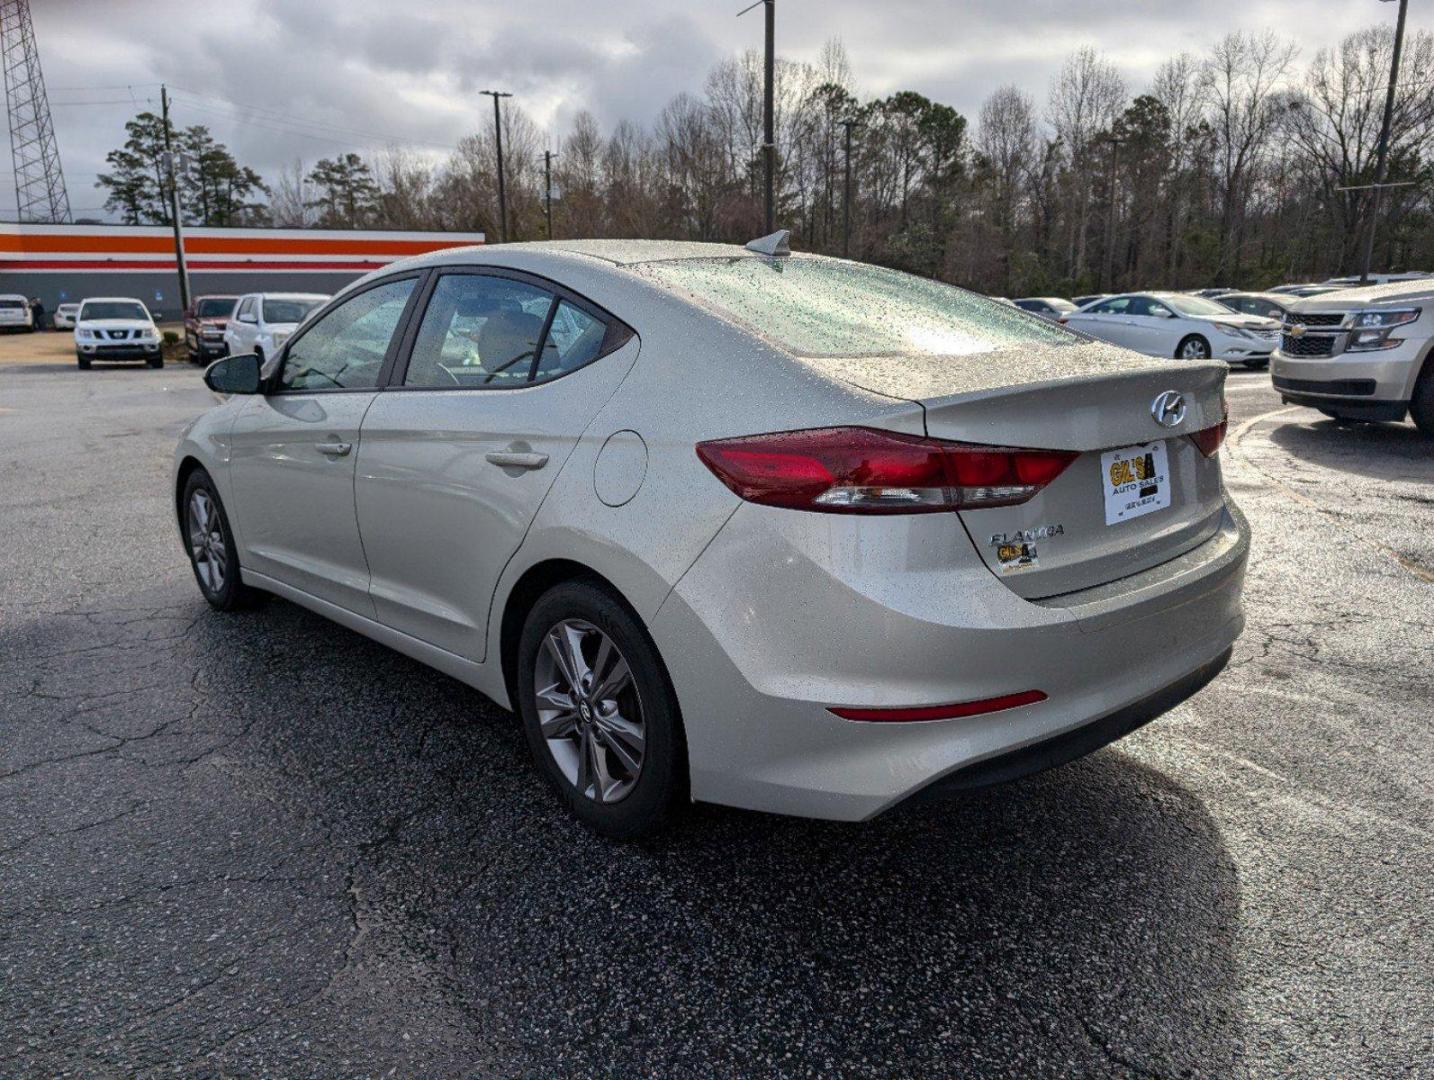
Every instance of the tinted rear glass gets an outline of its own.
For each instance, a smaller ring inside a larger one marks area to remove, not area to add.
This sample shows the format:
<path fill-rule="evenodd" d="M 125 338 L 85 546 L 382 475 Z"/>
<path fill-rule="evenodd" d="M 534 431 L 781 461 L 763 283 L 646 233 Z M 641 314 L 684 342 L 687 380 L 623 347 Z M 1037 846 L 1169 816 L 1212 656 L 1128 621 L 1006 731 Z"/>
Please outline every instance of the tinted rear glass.
<path fill-rule="evenodd" d="M 200 318 L 215 318 L 228 316 L 232 312 L 236 302 L 234 298 L 210 298 L 200 300 L 196 307 L 196 315 Z"/>
<path fill-rule="evenodd" d="M 1080 345 L 1085 339 L 1051 322 L 1028 314 L 1017 308 L 947 285 L 889 269 L 834 260 L 795 256 L 783 259 L 735 258 L 681 260 L 641 264 L 634 269 L 744 325 L 796 355 L 838 357 L 909 354 L 958 356 L 991 352 L 1035 344 Z"/>
<path fill-rule="evenodd" d="M 0 308 L 7 309 L 22 309 L 28 306 L 24 301 L 16 300 L 0 299 Z"/>
<path fill-rule="evenodd" d="M 267 299 L 263 300 L 263 319 L 265 323 L 281 324 L 302 322 L 306 315 L 322 304 L 322 300 Z"/>

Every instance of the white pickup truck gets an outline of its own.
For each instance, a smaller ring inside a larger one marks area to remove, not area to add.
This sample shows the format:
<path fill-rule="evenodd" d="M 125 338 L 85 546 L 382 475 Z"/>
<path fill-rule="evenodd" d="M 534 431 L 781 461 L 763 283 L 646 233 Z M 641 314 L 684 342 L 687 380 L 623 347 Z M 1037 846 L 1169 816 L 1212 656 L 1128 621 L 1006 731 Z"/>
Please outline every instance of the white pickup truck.
<path fill-rule="evenodd" d="M 1283 323 L 1279 349 L 1272 355 L 1271 374 L 1274 387 L 1288 403 L 1312 407 L 1334 418 L 1376 421 L 1401 421 L 1407 414 L 1424 434 L 1434 438 L 1434 277 L 1330 292 L 1293 301 Z"/>

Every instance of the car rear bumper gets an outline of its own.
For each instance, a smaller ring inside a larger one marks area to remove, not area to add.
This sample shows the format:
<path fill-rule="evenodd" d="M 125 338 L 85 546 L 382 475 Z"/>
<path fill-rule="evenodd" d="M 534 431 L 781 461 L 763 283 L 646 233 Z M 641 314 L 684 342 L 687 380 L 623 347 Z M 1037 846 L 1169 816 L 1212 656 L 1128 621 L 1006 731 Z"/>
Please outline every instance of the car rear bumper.
<path fill-rule="evenodd" d="M 1091 750 L 1178 703 L 1213 676 L 1244 626 L 1240 600 L 1248 550 L 1248 527 L 1231 506 L 1214 538 L 1170 562 L 1103 586 L 1037 602 L 1022 600 L 979 563 L 953 572 L 944 562 L 939 515 L 867 520 L 876 539 L 886 530 L 891 547 L 837 555 L 839 565 L 870 564 L 871 575 L 834 575 L 804 548 L 826 524 L 792 520 L 824 517 L 742 506 L 674 590 L 650 626 L 678 691 L 686 728 L 693 798 L 760 810 L 842 820 L 864 820 L 940 782 L 984 763 L 997 779 Z M 829 712 L 834 705 L 874 708 L 976 701 L 1028 690 L 1042 690 L 1047 700 L 979 716 L 916 723 L 850 721 Z"/>

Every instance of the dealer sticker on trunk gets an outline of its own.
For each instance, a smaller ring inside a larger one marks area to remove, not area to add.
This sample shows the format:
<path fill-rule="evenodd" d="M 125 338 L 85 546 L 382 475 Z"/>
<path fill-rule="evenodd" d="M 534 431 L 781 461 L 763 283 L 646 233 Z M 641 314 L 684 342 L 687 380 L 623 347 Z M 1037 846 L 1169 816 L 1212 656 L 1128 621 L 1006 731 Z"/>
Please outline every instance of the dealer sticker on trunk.
<path fill-rule="evenodd" d="M 1127 447 L 1105 452 L 1101 458 L 1106 525 L 1111 525 L 1145 515 L 1171 505 L 1167 450 L 1164 440 L 1146 444 Z"/>

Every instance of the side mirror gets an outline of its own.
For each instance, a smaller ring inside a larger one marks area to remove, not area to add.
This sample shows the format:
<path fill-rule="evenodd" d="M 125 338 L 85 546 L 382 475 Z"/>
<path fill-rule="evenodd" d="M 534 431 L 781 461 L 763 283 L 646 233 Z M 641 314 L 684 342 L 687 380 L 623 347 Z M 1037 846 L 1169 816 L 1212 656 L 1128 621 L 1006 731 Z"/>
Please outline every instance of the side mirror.
<path fill-rule="evenodd" d="M 255 394 L 260 392 L 261 386 L 260 361 L 256 354 L 240 354 L 219 359 L 209 366 L 203 376 L 205 384 L 213 391 L 220 394 Z"/>

